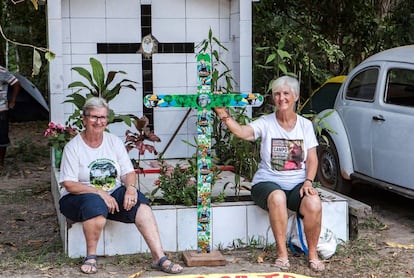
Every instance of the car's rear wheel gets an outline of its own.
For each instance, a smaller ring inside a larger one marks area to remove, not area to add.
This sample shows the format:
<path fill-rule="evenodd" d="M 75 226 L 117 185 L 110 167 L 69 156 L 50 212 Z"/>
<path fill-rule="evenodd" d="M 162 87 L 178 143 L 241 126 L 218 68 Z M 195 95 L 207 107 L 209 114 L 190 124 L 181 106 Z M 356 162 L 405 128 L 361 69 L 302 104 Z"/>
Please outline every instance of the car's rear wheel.
<path fill-rule="evenodd" d="M 348 194 L 351 190 L 351 182 L 343 178 L 340 171 L 340 167 L 339 160 L 336 148 L 331 138 L 327 137 L 329 143 L 324 142 L 320 141 L 317 149 L 319 162 L 318 167 L 318 178 L 322 186 L 336 191 L 341 193 Z"/>

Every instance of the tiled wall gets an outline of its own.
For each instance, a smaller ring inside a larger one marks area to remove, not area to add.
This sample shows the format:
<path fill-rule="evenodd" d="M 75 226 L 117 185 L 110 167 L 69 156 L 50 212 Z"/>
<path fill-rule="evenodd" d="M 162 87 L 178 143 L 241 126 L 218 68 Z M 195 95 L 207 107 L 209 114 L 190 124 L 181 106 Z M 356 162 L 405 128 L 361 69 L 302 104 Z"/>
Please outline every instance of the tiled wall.
<path fill-rule="evenodd" d="M 163 150 L 185 116 L 187 109 L 158 109 L 154 111 L 145 111 L 142 104 L 143 92 L 169 93 L 192 94 L 196 93 L 196 68 L 194 46 L 207 37 L 209 28 L 213 28 L 213 33 L 230 51 L 220 53 L 233 70 L 233 76 L 237 82 L 234 90 L 246 92 L 250 91 L 252 86 L 251 53 L 251 0 L 145 0 L 63 0 L 48 2 L 49 34 L 49 46 L 56 54 L 56 58 L 50 65 L 51 116 L 53 121 L 64 123 L 73 110 L 72 104 L 61 104 L 71 91 L 67 88 L 68 84 L 82 78 L 70 68 L 76 66 L 89 67 L 89 58 L 94 57 L 102 62 L 106 71 L 113 70 L 124 70 L 128 75 L 121 76 L 138 82 L 136 91 L 126 89 L 109 104 L 118 113 L 131 113 L 141 117 L 145 113 L 152 114 L 156 134 L 160 136 L 162 142 L 155 145 L 158 150 Z M 193 141 L 196 130 L 195 123 L 196 111 L 193 111 L 184 123 L 165 155 L 166 158 L 189 157 L 196 151 L 185 143 L 181 140 Z M 154 54 L 150 62 L 143 59 L 139 53 L 134 53 L 140 43 L 142 37 L 149 29 L 160 43 L 159 54 Z M 127 127 L 122 124 L 110 125 L 110 130 L 122 138 Z M 148 80 L 145 77 L 150 70 L 152 74 Z M 126 54 L 113 53 L 122 49 Z M 153 158 L 151 154 L 144 158 Z M 146 17 L 141 20 L 141 14 Z"/>

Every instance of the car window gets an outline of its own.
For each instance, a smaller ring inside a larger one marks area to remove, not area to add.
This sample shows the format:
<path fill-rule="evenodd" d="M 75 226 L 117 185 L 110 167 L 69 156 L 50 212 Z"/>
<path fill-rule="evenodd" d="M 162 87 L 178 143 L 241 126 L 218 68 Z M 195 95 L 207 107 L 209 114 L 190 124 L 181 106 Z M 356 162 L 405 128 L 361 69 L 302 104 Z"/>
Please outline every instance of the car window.
<path fill-rule="evenodd" d="M 414 107 L 414 70 L 406 69 L 390 69 L 387 74 L 387 78 L 386 91 L 384 98 L 384 102 L 387 103 L 396 105 Z"/>
<path fill-rule="evenodd" d="M 353 99 L 365 101 L 374 101 L 375 90 L 378 78 L 379 70 L 378 68 L 369 68 L 357 74 L 350 82 L 347 89 L 346 94 L 346 99 Z"/>
<path fill-rule="evenodd" d="M 302 108 L 301 112 L 305 114 L 308 113 L 318 113 L 326 109 L 334 108 L 334 103 L 340 87 L 343 83 L 327 83 L 317 91 L 316 91 L 314 95 L 310 97 L 309 102 Z"/>

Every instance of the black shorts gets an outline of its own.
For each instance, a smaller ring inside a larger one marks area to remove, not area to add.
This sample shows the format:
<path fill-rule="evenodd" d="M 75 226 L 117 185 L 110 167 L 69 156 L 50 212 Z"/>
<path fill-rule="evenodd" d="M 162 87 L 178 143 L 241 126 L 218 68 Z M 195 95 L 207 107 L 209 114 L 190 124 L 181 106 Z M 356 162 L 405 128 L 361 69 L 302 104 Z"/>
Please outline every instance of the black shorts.
<path fill-rule="evenodd" d="M 284 191 L 286 195 L 287 205 L 288 209 L 297 212 L 300 216 L 299 210 L 301 203 L 302 199 L 300 196 L 300 190 L 304 183 L 297 184 L 292 190 L 282 190 L 280 186 L 273 182 L 261 182 L 252 186 L 251 193 L 252 200 L 260 207 L 268 211 L 267 201 L 269 194 L 275 190 L 280 190 Z"/>
<path fill-rule="evenodd" d="M 0 147 L 6 147 L 8 146 L 10 142 L 9 137 L 9 126 L 8 115 L 8 111 L 4 111 L 0 112 Z"/>
<path fill-rule="evenodd" d="M 148 199 L 138 190 L 138 200 L 135 206 L 128 211 L 123 208 L 124 197 L 126 190 L 125 186 L 120 186 L 111 194 L 117 201 L 120 211 L 113 214 L 109 213 L 107 205 L 104 201 L 98 194 L 90 193 L 76 195 L 74 194 L 69 194 L 62 197 L 59 202 L 61 213 L 69 219 L 75 222 L 82 222 L 101 215 L 108 219 L 125 223 L 135 223 L 135 219 L 137 211 L 141 203 L 149 205 L 150 203 Z"/>

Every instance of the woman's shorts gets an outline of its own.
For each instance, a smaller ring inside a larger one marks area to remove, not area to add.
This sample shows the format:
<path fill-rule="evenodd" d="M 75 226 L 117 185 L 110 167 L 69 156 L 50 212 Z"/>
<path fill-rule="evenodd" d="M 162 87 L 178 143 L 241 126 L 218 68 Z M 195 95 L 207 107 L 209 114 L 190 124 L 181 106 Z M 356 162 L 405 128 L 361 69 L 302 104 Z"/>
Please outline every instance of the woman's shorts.
<path fill-rule="evenodd" d="M 299 215 L 299 210 L 302 198 L 300 196 L 300 190 L 303 184 L 302 182 L 298 184 L 291 190 L 282 190 L 280 186 L 273 182 L 261 182 L 252 186 L 251 193 L 252 200 L 260 207 L 268 211 L 267 201 L 269 194 L 275 190 L 280 190 L 284 191 L 286 195 L 287 205 L 288 209 L 297 212 Z"/>
<path fill-rule="evenodd" d="M 137 211 L 141 203 L 149 205 L 150 203 L 148 199 L 138 190 L 138 200 L 135 206 L 128 211 L 123 208 L 124 197 L 126 190 L 125 186 L 120 186 L 110 195 L 115 198 L 118 204 L 120 211 L 113 214 L 109 213 L 107 205 L 104 201 L 98 194 L 90 193 L 76 195 L 74 194 L 69 194 L 62 197 L 59 202 L 61 213 L 69 219 L 75 222 L 82 222 L 101 215 L 108 219 L 125 223 L 135 223 L 135 219 Z"/>

